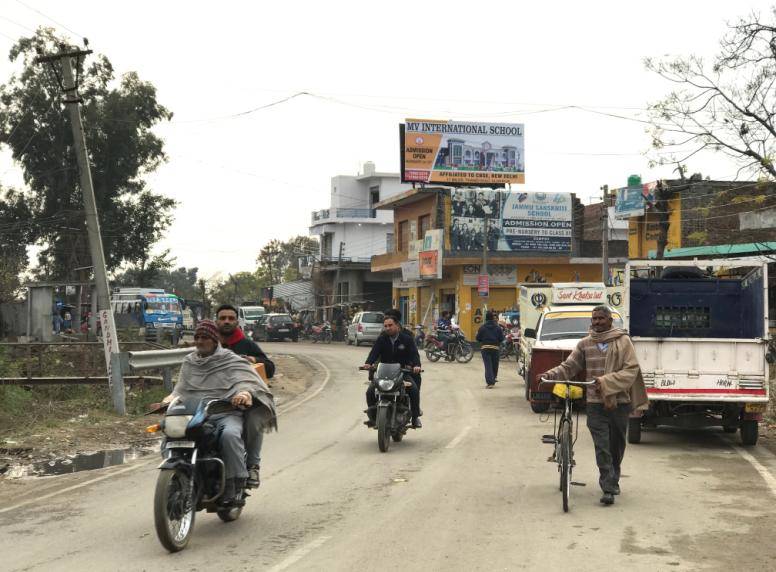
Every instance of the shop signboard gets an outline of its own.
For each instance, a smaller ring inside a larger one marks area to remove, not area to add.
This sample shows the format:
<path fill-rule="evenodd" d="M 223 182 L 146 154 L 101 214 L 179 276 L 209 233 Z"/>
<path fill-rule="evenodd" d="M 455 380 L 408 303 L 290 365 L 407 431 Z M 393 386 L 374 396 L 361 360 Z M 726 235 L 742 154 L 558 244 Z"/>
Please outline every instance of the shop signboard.
<path fill-rule="evenodd" d="M 401 161 L 402 182 L 438 183 L 448 185 L 500 185 L 525 183 L 524 154 L 524 124 L 465 122 L 446 120 L 428 120 L 408 119 L 400 127 Z"/>
<path fill-rule="evenodd" d="M 433 279 L 442 278 L 442 268 L 440 252 L 441 251 L 435 250 L 424 251 L 419 252 L 419 274 L 422 279 Z"/>
<path fill-rule="evenodd" d="M 481 297 L 489 297 L 489 276 L 486 274 L 480 274 L 478 277 L 478 285 L 477 283 L 478 295 Z"/>
<path fill-rule="evenodd" d="M 414 281 L 420 280 L 419 261 L 417 260 L 411 260 L 401 263 L 402 279 L 403 282 Z"/>
<path fill-rule="evenodd" d="M 507 265 L 489 264 L 487 271 L 489 286 L 517 286 L 517 267 L 514 265 Z M 463 268 L 463 284 L 466 286 L 476 286 L 478 283 L 478 278 L 481 273 L 481 265 L 465 265 Z"/>

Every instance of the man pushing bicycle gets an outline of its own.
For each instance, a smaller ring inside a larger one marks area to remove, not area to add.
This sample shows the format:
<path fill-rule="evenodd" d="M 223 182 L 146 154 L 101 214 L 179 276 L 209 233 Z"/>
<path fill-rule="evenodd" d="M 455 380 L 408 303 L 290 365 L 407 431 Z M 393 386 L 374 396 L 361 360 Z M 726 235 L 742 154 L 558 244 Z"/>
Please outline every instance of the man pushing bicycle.
<path fill-rule="evenodd" d="M 576 347 L 562 364 L 544 373 L 541 377 L 556 380 L 570 380 L 582 371 L 586 371 L 586 378 L 595 380 L 595 384 L 588 386 L 586 399 L 587 422 L 595 447 L 596 461 L 600 472 L 599 483 L 603 492 L 600 502 L 605 505 L 613 505 L 614 496 L 620 494 L 619 482 L 626 441 L 626 434 L 630 412 L 647 403 L 647 396 L 636 354 L 626 330 L 612 328 L 612 312 L 607 306 L 598 306 L 592 311 L 591 328 L 588 336 L 579 341 Z"/>

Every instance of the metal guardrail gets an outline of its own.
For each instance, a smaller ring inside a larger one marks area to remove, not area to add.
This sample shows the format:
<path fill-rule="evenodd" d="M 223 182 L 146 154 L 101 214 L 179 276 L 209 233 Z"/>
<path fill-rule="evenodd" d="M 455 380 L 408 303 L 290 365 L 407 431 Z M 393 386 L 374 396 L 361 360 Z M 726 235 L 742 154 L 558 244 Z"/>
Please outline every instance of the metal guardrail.
<path fill-rule="evenodd" d="M 135 351 L 126 352 L 127 356 L 127 363 L 132 371 L 140 371 L 148 369 L 168 368 L 178 366 L 182 364 L 184 358 L 195 350 L 195 347 L 164 350 L 157 350 Z"/>

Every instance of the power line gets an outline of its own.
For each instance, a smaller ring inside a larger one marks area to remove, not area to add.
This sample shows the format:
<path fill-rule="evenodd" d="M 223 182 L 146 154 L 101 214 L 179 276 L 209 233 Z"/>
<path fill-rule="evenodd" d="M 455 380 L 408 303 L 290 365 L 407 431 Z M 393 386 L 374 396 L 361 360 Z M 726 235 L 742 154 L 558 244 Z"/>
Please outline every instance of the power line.
<path fill-rule="evenodd" d="M 84 36 L 76 32 L 45 14 L 39 10 L 25 3 L 20 0 L 16 0 L 16 2 L 30 10 L 35 12 L 40 15 L 52 22 L 58 26 L 75 35 L 83 39 Z"/>

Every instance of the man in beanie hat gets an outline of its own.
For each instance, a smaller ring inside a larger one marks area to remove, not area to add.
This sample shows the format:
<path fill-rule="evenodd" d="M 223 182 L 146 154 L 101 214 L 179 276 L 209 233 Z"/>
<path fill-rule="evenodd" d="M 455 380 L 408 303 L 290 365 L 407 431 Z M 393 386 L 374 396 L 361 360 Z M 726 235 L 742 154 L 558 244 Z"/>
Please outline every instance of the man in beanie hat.
<path fill-rule="evenodd" d="M 173 391 L 163 402 L 168 403 L 178 397 L 185 400 L 228 399 L 236 409 L 227 413 L 210 416 L 210 421 L 216 424 L 221 433 L 219 447 L 225 465 L 226 479 L 226 489 L 219 503 L 228 505 L 234 502 L 236 492 L 242 489 L 248 476 L 246 464 L 246 445 L 243 440 L 243 428 L 246 423 L 257 423 L 261 431 L 268 431 L 277 428 L 274 398 L 263 380 L 246 360 L 219 345 L 219 334 L 216 324 L 209 320 L 203 320 L 197 325 L 194 338 L 197 350 L 184 358 L 178 380 Z M 249 450 L 247 455 L 258 457 L 260 452 Z M 249 447 L 261 446 L 261 439 L 249 445 Z"/>
<path fill-rule="evenodd" d="M 486 388 L 493 388 L 497 380 L 499 365 L 499 354 L 500 346 L 504 339 L 504 334 L 502 329 L 497 323 L 493 312 L 489 311 L 486 314 L 486 321 L 479 329 L 476 336 L 476 340 L 480 343 L 481 354 L 484 363 Z"/>

